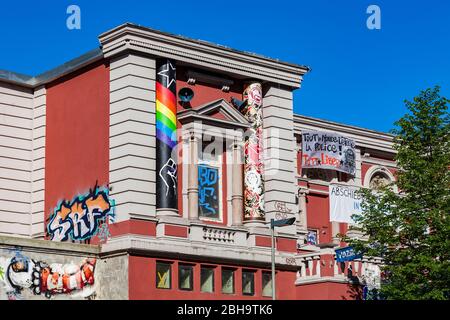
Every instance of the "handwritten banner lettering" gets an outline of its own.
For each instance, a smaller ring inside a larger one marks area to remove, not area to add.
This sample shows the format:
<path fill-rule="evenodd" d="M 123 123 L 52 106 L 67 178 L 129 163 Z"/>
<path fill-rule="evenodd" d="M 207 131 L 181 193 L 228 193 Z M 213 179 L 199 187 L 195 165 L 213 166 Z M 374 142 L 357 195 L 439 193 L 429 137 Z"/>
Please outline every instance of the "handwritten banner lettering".
<path fill-rule="evenodd" d="M 351 139 L 331 132 L 311 131 L 304 130 L 302 133 L 302 168 L 312 168 L 331 169 L 355 175 L 356 160 L 355 151 L 355 142 Z"/>

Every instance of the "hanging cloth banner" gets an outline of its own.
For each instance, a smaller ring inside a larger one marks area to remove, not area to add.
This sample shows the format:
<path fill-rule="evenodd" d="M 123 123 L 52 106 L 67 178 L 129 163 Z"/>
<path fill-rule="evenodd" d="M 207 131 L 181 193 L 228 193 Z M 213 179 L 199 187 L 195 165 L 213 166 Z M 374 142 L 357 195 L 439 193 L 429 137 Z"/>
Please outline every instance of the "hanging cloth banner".
<path fill-rule="evenodd" d="M 177 161 L 175 152 L 172 152 L 177 143 L 177 136 L 176 132 L 177 120 L 176 116 L 177 112 L 176 99 L 176 70 L 174 61 L 166 59 L 158 60 L 156 80 L 156 168 L 157 172 L 156 187 L 156 209 L 177 209 Z"/>
<path fill-rule="evenodd" d="M 329 187 L 330 218 L 330 221 L 333 221 L 345 223 L 355 223 L 352 218 L 352 214 L 362 214 L 361 203 L 361 196 L 356 192 L 360 189 L 357 187 L 347 186 L 335 184 L 330 184 Z"/>
<path fill-rule="evenodd" d="M 363 257 L 362 253 L 359 253 L 355 252 L 354 248 L 350 246 L 348 247 L 337 249 L 335 250 L 336 256 L 336 261 L 339 262 L 353 261 L 353 260 L 362 258 Z"/>
<path fill-rule="evenodd" d="M 338 134 L 330 132 L 302 130 L 302 168 L 315 168 L 336 170 L 353 175 L 355 175 L 356 167 L 355 144 L 353 140 Z"/>

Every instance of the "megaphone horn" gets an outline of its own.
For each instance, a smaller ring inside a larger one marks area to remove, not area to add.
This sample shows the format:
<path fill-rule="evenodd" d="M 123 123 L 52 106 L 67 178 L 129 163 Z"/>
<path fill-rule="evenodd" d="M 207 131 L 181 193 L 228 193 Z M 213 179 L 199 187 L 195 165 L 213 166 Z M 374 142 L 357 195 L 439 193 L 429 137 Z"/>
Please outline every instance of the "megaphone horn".
<path fill-rule="evenodd" d="M 194 94 L 193 90 L 187 87 L 183 87 L 185 88 L 180 89 L 178 93 L 178 96 L 183 105 L 190 102 L 194 96 Z"/>

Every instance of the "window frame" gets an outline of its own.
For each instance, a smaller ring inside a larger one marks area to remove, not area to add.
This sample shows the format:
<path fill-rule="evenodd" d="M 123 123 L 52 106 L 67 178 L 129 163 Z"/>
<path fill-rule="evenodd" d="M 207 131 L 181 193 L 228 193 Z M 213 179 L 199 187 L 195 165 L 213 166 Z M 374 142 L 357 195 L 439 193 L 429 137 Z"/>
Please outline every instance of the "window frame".
<path fill-rule="evenodd" d="M 224 294 L 231 295 L 236 294 L 236 269 L 233 268 L 223 267 L 221 269 L 221 293 Z M 231 272 L 232 280 L 232 292 L 224 292 L 224 279 L 223 274 L 224 276 L 224 271 L 226 271 Z"/>
<path fill-rule="evenodd" d="M 215 273 L 216 267 L 207 265 L 201 265 L 200 268 L 200 292 L 205 293 L 215 293 Z M 203 281 L 202 272 L 204 270 L 211 270 L 212 278 L 212 290 L 210 291 L 205 291 L 202 289 L 203 285 Z"/>
<path fill-rule="evenodd" d="M 189 264 L 185 264 L 179 263 L 178 266 L 178 289 L 184 291 L 193 291 L 194 289 L 194 266 Z M 190 271 L 190 277 L 189 284 L 189 288 L 182 288 L 181 285 L 181 269 L 189 269 Z"/>
<path fill-rule="evenodd" d="M 156 279 L 155 277 L 156 283 L 156 289 L 161 289 L 168 290 L 172 289 L 172 265 L 173 263 L 166 261 L 156 261 L 156 266 L 155 271 Z M 165 265 L 169 267 L 168 270 L 169 280 L 168 287 L 159 287 L 158 276 L 158 265 Z"/>
<path fill-rule="evenodd" d="M 272 275 L 270 271 L 262 271 L 261 274 L 261 295 L 264 297 L 272 297 L 273 293 L 273 282 Z M 270 279 L 270 290 L 271 290 L 269 295 L 265 295 L 264 292 L 264 275 L 268 275 Z"/>
<path fill-rule="evenodd" d="M 242 270 L 242 294 L 246 296 L 255 296 L 255 279 L 256 271 L 254 270 Z M 252 283 L 251 287 L 251 291 L 253 292 L 249 293 L 244 292 L 244 274 L 250 274 L 252 275 L 251 279 L 252 279 L 251 283 Z"/>

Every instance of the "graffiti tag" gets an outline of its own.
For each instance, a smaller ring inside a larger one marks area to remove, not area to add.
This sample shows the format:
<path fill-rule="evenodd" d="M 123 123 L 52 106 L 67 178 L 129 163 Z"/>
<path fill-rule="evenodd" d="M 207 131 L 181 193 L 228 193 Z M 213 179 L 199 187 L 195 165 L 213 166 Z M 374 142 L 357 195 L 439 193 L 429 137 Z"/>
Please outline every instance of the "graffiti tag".
<path fill-rule="evenodd" d="M 54 212 L 50 218 L 50 222 L 47 229 L 51 239 L 55 241 L 80 240 L 88 239 L 95 235 L 98 231 L 100 222 L 106 222 L 108 217 L 110 222 L 114 222 L 114 201 L 108 198 L 108 188 L 99 189 L 97 186 L 87 194 L 79 196 L 70 201 L 63 201 L 55 208 Z"/>
<path fill-rule="evenodd" d="M 218 168 L 216 168 L 204 165 L 199 165 L 198 168 L 199 199 L 199 205 L 202 216 L 217 216 L 219 209 L 219 203 L 218 194 L 219 190 L 218 186 L 219 176 Z"/>
<path fill-rule="evenodd" d="M 48 264 L 42 261 L 36 261 L 20 254 L 16 254 L 11 258 L 0 258 L 1 269 L 4 273 L 1 280 L 9 300 L 18 300 L 22 299 L 22 293 L 24 289 L 29 289 L 35 295 L 39 295 L 43 294 L 48 298 L 56 294 L 68 294 L 77 291 L 83 296 L 88 296 L 92 294 L 94 281 L 94 272 L 97 259 L 89 258 L 84 259 L 80 265 L 71 264 Z"/>
<path fill-rule="evenodd" d="M 275 203 L 275 207 L 279 212 L 286 213 L 291 213 L 292 211 L 292 210 L 288 208 L 285 202 L 277 201 Z"/>
<path fill-rule="evenodd" d="M 98 239 L 99 238 L 101 242 L 105 242 L 110 238 L 111 234 L 109 230 L 108 224 L 104 223 L 99 227 L 98 235 Z"/>
<path fill-rule="evenodd" d="M 286 264 L 291 265 L 296 265 L 296 261 L 295 258 L 287 257 L 286 260 Z"/>

